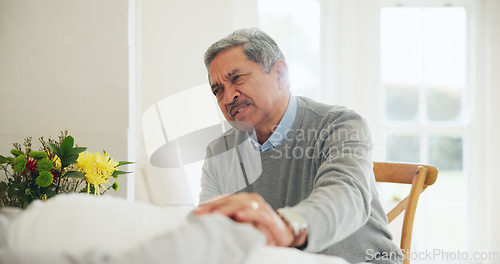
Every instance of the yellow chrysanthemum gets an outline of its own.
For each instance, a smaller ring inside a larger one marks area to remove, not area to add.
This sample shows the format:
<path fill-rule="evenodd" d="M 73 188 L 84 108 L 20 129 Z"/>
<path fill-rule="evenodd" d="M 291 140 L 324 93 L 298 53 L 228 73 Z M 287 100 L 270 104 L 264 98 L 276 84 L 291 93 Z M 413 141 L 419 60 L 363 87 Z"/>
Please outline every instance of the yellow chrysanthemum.
<path fill-rule="evenodd" d="M 85 174 L 85 179 L 88 185 L 87 189 L 89 194 L 90 190 L 91 184 L 94 185 L 94 194 L 100 194 L 100 188 L 104 183 L 108 183 L 108 179 L 113 173 L 116 169 L 116 167 L 119 163 L 110 158 L 108 154 L 104 153 L 94 153 L 86 152 L 80 154 L 76 165 L 77 169 Z"/>
<path fill-rule="evenodd" d="M 86 174 L 88 172 L 92 171 L 92 170 L 94 166 L 94 156 L 95 154 L 86 151 L 84 152 L 79 154 L 79 156 L 77 160 L 76 169 Z"/>
<path fill-rule="evenodd" d="M 115 161 L 113 159 L 109 157 L 109 155 L 105 153 L 101 154 L 102 153 L 96 153 L 94 157 L 96 168 L 97 171 L 102 174 L 106 174 L 108 178 L 111 176 L 116 169 L 115 167 L 119 164 Z"/>

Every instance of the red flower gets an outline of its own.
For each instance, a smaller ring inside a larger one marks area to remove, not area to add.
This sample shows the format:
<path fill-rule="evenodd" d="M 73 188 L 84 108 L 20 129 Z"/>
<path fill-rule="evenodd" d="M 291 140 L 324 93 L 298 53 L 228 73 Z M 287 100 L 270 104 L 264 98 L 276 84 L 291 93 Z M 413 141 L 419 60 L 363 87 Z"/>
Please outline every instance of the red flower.
<path fill-rule="evenodd" d="M 36 166 L 37 164 L 35 159 L 30 159 L 28 158 L 27 160 L 26 169 L 30 171 L 32 173 L 36 173 Z"/>
<path fill-rule="evenodd" d="M 58 172 L 57 172 L 53 169 L 51 170 L 50 171 L 53 176 L 53 180 L 52 184 L 55 185 L 57 184 L 57 180 L 59 176 Z"/>

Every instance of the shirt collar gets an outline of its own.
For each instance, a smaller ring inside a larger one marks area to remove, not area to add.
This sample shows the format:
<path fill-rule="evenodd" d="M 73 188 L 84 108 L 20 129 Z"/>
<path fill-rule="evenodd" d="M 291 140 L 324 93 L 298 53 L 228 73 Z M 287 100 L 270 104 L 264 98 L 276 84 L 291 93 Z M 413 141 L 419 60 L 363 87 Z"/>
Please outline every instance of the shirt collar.
<path fill-rule="evenodd" d="M 256 149 L 262 152 L 269 150 L 279 145 L 284 139 L 291 128 L 295 120 L 297 111 L 297 98 L 291 94 L 289 101 L 286 111 L 277 127 L 273 133 L 263 145 L 259 144 L 254 133 L 249 137 L 249 141 L 252 146 Z"/>

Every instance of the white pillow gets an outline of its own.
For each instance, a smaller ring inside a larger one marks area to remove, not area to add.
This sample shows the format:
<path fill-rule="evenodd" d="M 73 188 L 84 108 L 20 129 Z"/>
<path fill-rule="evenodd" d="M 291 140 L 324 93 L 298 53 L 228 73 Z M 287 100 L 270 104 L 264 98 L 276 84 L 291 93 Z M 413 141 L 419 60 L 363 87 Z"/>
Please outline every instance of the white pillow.
<path fill-rule="evenodd" d="M 112 256 L 138 245 L 172 229 L 184 222 L 187 213 L 179 211 L 162 209 L 149 204 L 134 202 L 129 202 L 125 199 L 111 196 L 103 196 L 99 197 L 85 194 L 62 194 L 43 202 L 35 202 L 10 223 L 7 238 L 7 244 L 10 250 L 30 253 L 81 254 L 89 250 L 97 250 L 108 253 Z"/>

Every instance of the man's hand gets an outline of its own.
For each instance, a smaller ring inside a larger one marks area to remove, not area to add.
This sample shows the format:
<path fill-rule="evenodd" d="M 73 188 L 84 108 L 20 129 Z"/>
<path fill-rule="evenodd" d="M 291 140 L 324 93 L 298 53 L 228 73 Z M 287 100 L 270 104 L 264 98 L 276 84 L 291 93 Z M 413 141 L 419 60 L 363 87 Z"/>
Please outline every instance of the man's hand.
<path fill-rule="evenodd" d="M 251 224 L 258 229 L 263 232 L 267 239 L 267 245 L 290 247 L 288 246 L 299 246 L 305 243 L 306 238 L 306 234 L 299 235 L 299 239 L 296 239 L 292 230 L 260 195 L 253 193 L 237 193 L 201 205 L 193 212 L 199 215 L 213 213 L 219 213 L 231 218 L 235 221 L 242 223 L 246 223 Z"/>

